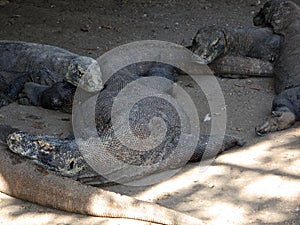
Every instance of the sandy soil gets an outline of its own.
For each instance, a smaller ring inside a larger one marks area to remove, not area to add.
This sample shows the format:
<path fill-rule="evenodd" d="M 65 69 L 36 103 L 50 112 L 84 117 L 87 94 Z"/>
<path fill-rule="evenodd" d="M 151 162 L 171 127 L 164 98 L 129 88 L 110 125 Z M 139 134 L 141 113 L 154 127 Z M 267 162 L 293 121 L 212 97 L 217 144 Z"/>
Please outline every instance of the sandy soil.
<path fill-rule="evenodd" d="M 274 95 L 272 78 L 251 78 L 240 80 L 218 79 L 227 104 L 227 133 L 244 138 L 247 142 L 246 146 L 229 152 L 217 158 L 209 168 L 201 172 L 198 164 L 187 165 L 180 173 L 171 179 L 156 185 L 144 187 L 131 187 L 119 185 L 105 188 L 159 204 L 202 219 L 207 224 L 300 224 L 300 155 L 299 151 L 300 141 L 300 130 L 297 124 L 291 129 L 261 138 L 255 136 L 254 127 L 270 113 L 271 102 Z M 176 43 L 187 43 L 200 26 L 214 24 L 226 26 L 252 26 L 251 19 L 262 3 L 255 0 L 235 1 L 231 0 L 221 1 L 192 0 L 184 1 L 175 0 L 161 1 L 116 0 L 110 1 L 60 1 L 16 0 L 8 1 L 0 0 L 0 39 L 9 39 L 45 43 L 62 47 L 77 53 L 96 58 L 110 49 L 132 41 L 151 39 L 164 40 Z M 0 224 L 142 224 L 131 220 L 104 219 L 73 214 L 50 209 L 16 199 L 0 193 Z M 21 106 L 14 103 L 0 110 L 0 123 L 6 123 L 30 132 L 68 135 L 71 129 L 70 115 L 27 106 Z M 197 92 L 185 77 L 179 83 L 188 87 L 194 97 L 197 97 Z"/>

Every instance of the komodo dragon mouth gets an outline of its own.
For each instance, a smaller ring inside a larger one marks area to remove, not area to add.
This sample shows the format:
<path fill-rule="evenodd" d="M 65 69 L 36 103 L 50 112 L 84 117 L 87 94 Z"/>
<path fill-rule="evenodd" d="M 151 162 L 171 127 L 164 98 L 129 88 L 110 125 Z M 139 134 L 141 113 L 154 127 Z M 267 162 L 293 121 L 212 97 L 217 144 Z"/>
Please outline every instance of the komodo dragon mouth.
<path fill-rule="evenodd" d="M 89 92 L 96 92 L 102 90 L 103 86 L 101 78 L 101 72 L 100 67 L 97 61 L 89 57 L 81 56 L 80 56 L 71 60 L 69 67 L 65 76 L 67 81 L 74 85 L 79 87 Z"/>

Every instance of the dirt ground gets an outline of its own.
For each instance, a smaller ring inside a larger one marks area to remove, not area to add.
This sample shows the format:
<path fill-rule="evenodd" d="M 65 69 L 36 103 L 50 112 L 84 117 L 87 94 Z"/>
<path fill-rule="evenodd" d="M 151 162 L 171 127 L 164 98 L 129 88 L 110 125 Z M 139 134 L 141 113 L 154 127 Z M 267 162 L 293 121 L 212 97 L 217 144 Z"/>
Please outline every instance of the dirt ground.
<path fill-rule="evenodd" d="M 201 172 L 198 164 L 189 164 L 178 174 L 171 179 L 155 185 L 143 187 L 134 187 L 119 185 L 104 188 L 160 204 L 201 219 L 208 224 L 300 224 L 300 129 L 297 123 L 293 128 L 262 137 L 255 136 L 254 129 L 270 112 L 271 102 L 274 95 L 272 78 L 218 79 L 227 104 L 227 128 L 226 133 L 244 138 L 247 142 L 245 147 L 236 149 L 220 156 L 205 170 Z M 255 0 L 227 0 L 223 1 L 189 0 L 185 1 L 175 0 L 149 0 L 145 1 L 133 0 L 92 1 L 18 0 L 0 0 L 0 39 L 26 41 L 56 45 L 77 53 L 96 58 L 117 46 L 134 41 L 153 39 L 187 44 L 197 29 L 204 25 L 217 24 L 224 26 L 252 26 L 252 15 L 265 3 Z M 148 224 L 129 220 L 98 218 L 63 212 L 43 207 L 0 194 L 0 224 Z M 21 129 L 35 133 L 62 134 L 67 135 L 71 129 L 71 115 L 51 111 L 35 107 L 23 106 L 14 103 L 0 110 L 0 123 L 10 124 Z M 193 90 L 186 79 L 182 78 L 179 83 Z M 193 97 L 198 97 L 195 91 Z"/>

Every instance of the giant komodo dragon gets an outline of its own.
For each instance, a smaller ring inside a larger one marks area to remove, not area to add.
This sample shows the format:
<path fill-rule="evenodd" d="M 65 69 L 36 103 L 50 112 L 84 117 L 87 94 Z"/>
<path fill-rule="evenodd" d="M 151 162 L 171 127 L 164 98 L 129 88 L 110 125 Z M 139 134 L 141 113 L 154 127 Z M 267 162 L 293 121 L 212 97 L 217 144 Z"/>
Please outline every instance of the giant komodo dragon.
<path fill-rule="evenodd" d="M 63 92 L 64 91 L 70 91 L 72 86 L 77 86 L 89 92 L 93 92 L 100 91 L 103 87 L 100 67 L 97 61 L 89 57 L 81 56 L 70 52 L 64 49 L 57 47 L 48 45 L 16 41 L 8 41 L 2 40 L 0 43 L 0 78 L 1 82 L 0 87 L 0 107 L 9 103 L 17 99 L 20 92 L 24 90 L 25 95 L 34 93 L 36 86 L 46 89 L 60 81 L 59 85 L 69 87 L 66 89 L 62 90 L 63 95 L 68 98 L 65 100 L 61 97 L 57 97 L 62 101 L 56 103 L 57 106 L 64 107 L 71 101 L 68 99 L 71 95 Z M 32 105 L 36 105 L 39 100 L 35 94 L 34 96 L 29 96 Z M 21 101 L 28 99 L 21 99 Z"/>
<path fill-rule="evenodd" d="M 265 122 L 256 128 L 256 132 L 258 135 L 262 135 L 266 133 L 286 129 L 293 125 L 300 117 L 300 65 L 299 61 L 300 57 L 300 7 L 292 1 L 274 0 L 265 3 L 261 10 L 257 14 L 254 18 L 254 24 L 258 26 L 266 26 L 271 27 L 276 34 L 282 35 L 283 40 L 280 47 L 280 54 L 274 65 L 275 85 L 275 91 L 277 95 L 273 101 L 272 110 L 272 116 Z"/>
<path fill-rule="evenodd" d="M 114 99 L 124 86 L 145 76 L 163 77 L 174 81 L 177 73 L 174 67 L 159 63 L 152 63 L 146 70 L 139 66 L 133 65 L 118 72 L 107 81 L 105 87 L 99 94 L 96 105 L 96 120 L 98 134 L 103 146 L 116 160 L 123 161 L 125 165 L 144 166 L 146 170 L 136 170 L 129 176 L 122 177 L 116 182 L 126 182 L 144 177 L 151 174 L 181 167 L 188 161 L 196 161 L 212 157 L 221 152 L 236 145 L 242 145 L 243 142 L 226 135 L 223 141 L 219 136 L 197 135 L 189 134 L 183 137 L 182 149 L 176 147 L 181 139 L 182 124 L 190 124 L 185 115 L 179 117 L 178 110 L 169 105 L 166 99 L 154 97 L 146 98 L 134 106 L 129 116 L 130 126 L 133 133 L 140 138 L 147 138 L 152 137 L 148 125 L 153 117 L 158 117 L 163 119 L 167 129 L 165 136 L 161 143 L 149 151 L 134 151 L 120 142 L 112 126 L 111 113 Z M 22 175 L 23 179 L 15 180 L 17 175 L 9 176 L 8 168 L 14 168 L 13 166 L 8 166 L 6 162 L 0 172 L 5 175 L 1 191 L 20 198 L 56 208 L 93 215 L 101 216 L 131 218 L 166 224 L 201 224 L 201 222 L 159 207 L 115 194 L 95 189 L 60 177 L 56 177 L 51 174 L 38 174 L 37 170 L 26 168 Z M 91 168 L 79 150 L 79 146 L 92 143 L 91 138 L 76 140 L 72 138 L 64 139 L 53 136 L 32 135 L 19 131 L 12 132 L 10 128 L 2 127 L 3 139 L 7 137 L 7 143 L 11 151 L 24 156 L 47 170 L 53 171 L 58 175 L 67 176 L 86 184 L 97 185 L 106 184 L 107 180 Z M 164 93 L 168 99 L 172 83 L 165 81 L 152 87 L 157 93 Z M 122 172 L 123 168 L 114 168 L 111 173 Z M 97 206 L 89 207 L 85 202 L 93 201 Z M 125 122 L 118 125 L 117 129 L 122 131 Z M 30 182 L 35 182 L 38 188 L 32 188 Z M 191 142 L 195 136 L 197 141 L 194 147 Z M 49 189 L 49 185 L 45 179 L 52 184 L 53 188 Z M 19 164 L 21 171 L 22 167 L 29 164 Z M 32 173 L 29 178 L 25 178 L 30 171 Z M 5 187 L 5 182 L 11 185 Z M 122 134 L 127 135 L 125 130 Z M 13 174 L 17 174 L 15 169 Z M 119 113 L 122 114 L 122 108 Z"/>
<path fill-rule="evenodd" d="M 55 175 L 47 171 L 42 171 L 34 165 L 31 161 L 21 158 L 17 155 L 13 154 L 2 146 L 0 152 L 0 191 L 7 194 L 15 197 L 42 205 L 70 212 L 102 217 L 115 218 L 127 218 L 151 222 L 155 224 L 192 224 L 196 225 L 203 224 L 200 220 L 161 206 L 151 203 L 138 200 L 133 198 L 90 186 L 85 185 L 71 179 Z M 1 133 L 2 139 L 4 134 L 12 132 L 10 127 L 1 126 Z"/>
<path fill-rule="evenodd" d="M 272 28 L 255 28 L 255 27 L 239 29 L 230 27 L 209 26 L 199 29 L 192 40 L 192 45 L 187 47 L 196 54 L 199 55 L 203 62 L 207 63 L 209 67 L 213 70 L 216 75 L 226 76 L 233 75 L 239 78 L 253 76 L 272 76 L 273 72 L 273 63 L 278 56 L 280 43 L 281 43 L 281 36 L 273 33 Z"/>

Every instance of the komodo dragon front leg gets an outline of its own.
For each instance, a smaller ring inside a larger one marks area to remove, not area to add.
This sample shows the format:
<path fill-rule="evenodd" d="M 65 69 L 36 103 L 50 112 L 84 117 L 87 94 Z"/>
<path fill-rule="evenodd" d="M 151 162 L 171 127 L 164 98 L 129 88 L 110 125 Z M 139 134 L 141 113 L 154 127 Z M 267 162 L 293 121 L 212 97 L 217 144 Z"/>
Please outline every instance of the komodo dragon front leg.
<path fill-rule="evenodd" d="M 256 127 L 255 131 L 257 135 L 261 136 L 267 133 L 286 129 L 292 126 L 296 121 L 300 119 L 300 101 L 299 103 L 300 96 L 300 87 L 291 88 L 286 90 L 282 92 L 274 98 L 272 106 L 272 116 L 267 119 L 264 123 Z"/>
<path fill-rule="evenodd" d="M 266 2 L 257 14 L 253 18 L 254 25 L 271 27 L 274 33 L 281 35 L 283 38 L 280 48 L 280 55 L 274 65 L 274 84 L 276 96 L 273 102 L 272 112 L 273 116 L 260 126 L 256 127 L 256 134 L 261 135 L 270 132 L 286 129 L 293 125 L 295 121 L 300 119 L 299 115 L 300 113 L 300 78 L 299 74 L 300 68 L 299 62 L 300 54 L 300 49 L 298 44 L 300 41 L 300 7 L 292 1 L 278 0 L 271 0 Z"/>

